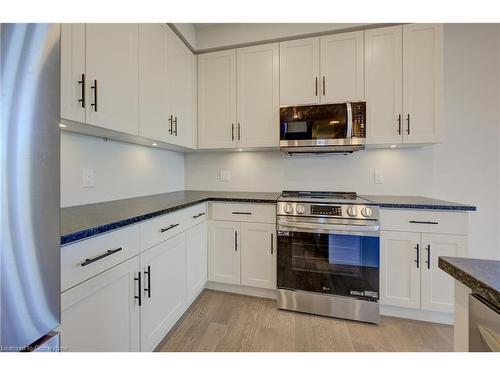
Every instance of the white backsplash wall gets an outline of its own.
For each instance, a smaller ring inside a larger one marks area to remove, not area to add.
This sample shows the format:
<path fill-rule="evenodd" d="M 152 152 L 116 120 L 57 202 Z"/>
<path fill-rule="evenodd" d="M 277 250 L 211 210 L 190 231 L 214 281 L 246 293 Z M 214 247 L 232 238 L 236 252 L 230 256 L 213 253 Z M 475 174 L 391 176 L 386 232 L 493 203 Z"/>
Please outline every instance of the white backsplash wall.
<path fill-rule="evenodd" d="M 500 203 L 499 190 L 500 173 L 499 130 L 500 37 L 498 25 L 467 25 L 454 24 L 445 26 L 444 43 L 444 140 L 442 144 L 411 149 L 391 149 L 362 151 L 346 156 L 337 155 L 327 156 L 292 157 L 276 152 L 231 152 L 221 153 L 209 152 L 185 154 L 185 184 L 187 189 L 239 190 L 257 191 L 279 191 L 287 189 L 326 190 L 347 190 L 367 194 L 421 195 L 476 205 L 479 211 L 470 214 L 469 255 L 475 257 L 500 259 L 499 226 Z M 219 182 L 219 170 L 231 171 L 231 182 Z M 384 184 L 374 184 L 374 171 L 382 171 L 384 175 Z"/>
<path fill-rule="evenodd" d="M 126 198 L 167 192 L 184 189 L 184 155 L 181 153 L 111 141 L 69 133 L 61 132 L 61 207 L 71 206 Z M 83 169 L 94 168 L 94 187 L 82 187 L 82 181 Z"/>

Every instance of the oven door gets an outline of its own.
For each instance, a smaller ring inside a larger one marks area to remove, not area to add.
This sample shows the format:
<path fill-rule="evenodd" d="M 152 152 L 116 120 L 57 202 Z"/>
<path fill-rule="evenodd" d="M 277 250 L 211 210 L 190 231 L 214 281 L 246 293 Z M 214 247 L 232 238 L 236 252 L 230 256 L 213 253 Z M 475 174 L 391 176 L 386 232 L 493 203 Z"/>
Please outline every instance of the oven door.
<path fill-rule="evenodd" d="M 278 288 L 355 297 L 370 300 L 378 300 L 379 296 L 379 229 L 377 225 L 317 224 L 295 222 L 287 224 L 278 224 Z"/>

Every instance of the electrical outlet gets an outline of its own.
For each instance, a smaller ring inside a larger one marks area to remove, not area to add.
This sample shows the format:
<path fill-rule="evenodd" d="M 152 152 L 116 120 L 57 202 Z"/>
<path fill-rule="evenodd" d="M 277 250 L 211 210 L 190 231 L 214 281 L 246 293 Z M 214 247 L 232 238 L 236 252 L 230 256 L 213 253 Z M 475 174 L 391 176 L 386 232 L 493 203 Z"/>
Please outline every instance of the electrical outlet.
<path fill-rule="evenodd" d="M 375 171 L 374 176 L 374 183 L 377 184 L 383 184 L 384 182 L 384 173 L 381 171 Z"/>
<path fill-rule="evenodd" d="M 82 178 L 82 183 L 83 187 L 93 187 L 94 185 L 94 169 L 83 169 Z"/>
<path fill-rule="evenodd" d="M 219 181 L 222 182 L 229 182 L 231 179 L 231 172 L 226 170 L 220 170 L 219 177 Z"/>

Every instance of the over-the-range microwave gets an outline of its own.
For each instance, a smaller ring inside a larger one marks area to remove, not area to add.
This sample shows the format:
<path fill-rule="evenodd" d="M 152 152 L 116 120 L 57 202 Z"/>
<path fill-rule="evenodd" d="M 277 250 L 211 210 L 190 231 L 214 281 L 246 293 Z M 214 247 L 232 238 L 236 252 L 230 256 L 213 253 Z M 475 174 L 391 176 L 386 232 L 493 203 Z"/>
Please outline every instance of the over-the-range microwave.
<path fill-rule="evenodd" d="M 317 105 L 280 107 L 280 150 L 291 154 L 298 153 L 347 153 L 363 149 L 366 137 L 366 102 L 349 102 L 345 103 Z"/>

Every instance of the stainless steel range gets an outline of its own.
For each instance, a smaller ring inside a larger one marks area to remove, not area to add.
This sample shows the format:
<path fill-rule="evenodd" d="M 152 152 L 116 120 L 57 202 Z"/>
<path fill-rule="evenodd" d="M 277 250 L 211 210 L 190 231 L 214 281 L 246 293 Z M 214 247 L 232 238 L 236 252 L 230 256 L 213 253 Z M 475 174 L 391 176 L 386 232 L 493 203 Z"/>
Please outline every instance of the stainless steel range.
<path fill-rule="evenodd" d="M 284 191 L 278 200 L 277 207 L 278 268 L 278 307 L 283 309 L 375 323 L 379 323 L 379 212 L 377 206 L 350 192 L 320 192 Z"/>

